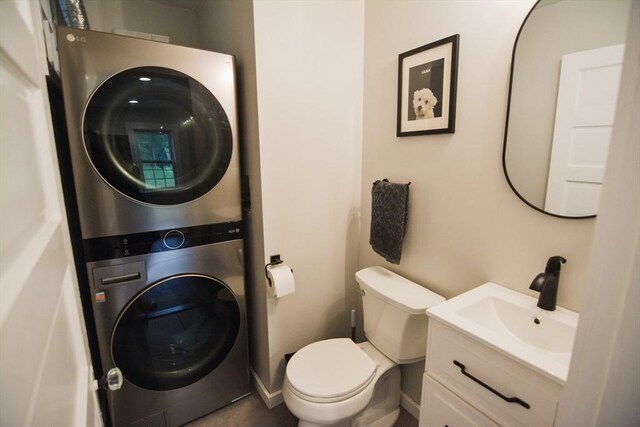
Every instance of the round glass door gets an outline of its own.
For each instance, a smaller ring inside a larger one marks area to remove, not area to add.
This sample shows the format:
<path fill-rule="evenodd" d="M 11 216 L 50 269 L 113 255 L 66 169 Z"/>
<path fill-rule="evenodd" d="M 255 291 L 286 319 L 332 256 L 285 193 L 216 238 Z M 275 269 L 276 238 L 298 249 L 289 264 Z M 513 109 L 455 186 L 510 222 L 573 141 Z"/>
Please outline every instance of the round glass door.
<path fill-rule="evenodd" d="M 238 336 L 240 325 L 240 310 L 234 295 L 222 282 L 210 277 L 195 275 L 179 275 L 161 281 L 149 287 L 134 298 L 121 314 L 115 326 L 112 338 L 112 353 L 114 362 L 128 381 L 142 388 L 153 390 L 170 390 L 187 386 L 203 378 L 215 369 L 229 354 Z"/>
<path fill-rule="evenodd" d="M 229 165 L 233 148 L 231 127 L 227 116 L 218 100 L 203 85 L 183 73 L 160 67 L 138 67 L 121 72 L 108 79 L 92 94 L 85 111 L 83 126 L 84 144 L 91 162 L 101 177 L 117 191 L 140 202 L 159 205 L 171 205 L 185 203 L 204 195 L 222 179 Z"/>

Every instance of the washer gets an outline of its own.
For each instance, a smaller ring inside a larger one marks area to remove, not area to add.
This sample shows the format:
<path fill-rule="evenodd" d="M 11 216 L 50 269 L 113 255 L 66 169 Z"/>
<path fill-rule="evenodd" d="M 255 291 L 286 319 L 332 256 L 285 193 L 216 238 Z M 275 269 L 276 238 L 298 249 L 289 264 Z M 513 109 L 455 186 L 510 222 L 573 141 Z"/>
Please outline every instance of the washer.
<path fill-rule="evenodd" d="M 184 240 L 174 231 L 133 235 L 128 238 L 138 247 L 146 246 L 157 251 L 123 258 L 98 260 L 87 263 L 93 297 L 92 305 L 95 318 L 103 373 L 119 368 L 124 382 L 119 390 L 106 390 L 111 424 L 115 426 L 179 426 L 250 394 L 246 336 L 246 317 L 243 270 L 242 239 L 192 246 L 194 231 L 186 229 L 183 234 L 190 237 Z M 182 248 L 168 249 L 181 241 Z"/>
<path fill-rule="evenodd" d="M 71 159 L 82 237 L 86 239 L 218 223 L 241 221 L 241 205 L 235 87 L 234 56 L 227 55 L 157 42 L 98 32 L 58 27 L 58 43 Z"/>

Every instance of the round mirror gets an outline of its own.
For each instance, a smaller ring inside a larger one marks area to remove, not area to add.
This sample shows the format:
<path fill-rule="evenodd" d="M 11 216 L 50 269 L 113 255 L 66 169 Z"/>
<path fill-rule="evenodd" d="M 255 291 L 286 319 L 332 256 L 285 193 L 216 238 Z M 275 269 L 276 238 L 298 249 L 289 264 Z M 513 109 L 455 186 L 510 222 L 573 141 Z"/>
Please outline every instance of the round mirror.
<path fill-rule="evenodd" d="M 514 192 L 526 203 L 535 209 L 554 216 L 569 218 L 588 218 L 596 215 L 617 100 L 628 17 L 632 0 L 600 0 L 586 1 L 564 0 L 539 0 L 526 17 L 517 37 L 513 52 L 509 100 L 503 152 L 503 165 L 506 178 Z"/>

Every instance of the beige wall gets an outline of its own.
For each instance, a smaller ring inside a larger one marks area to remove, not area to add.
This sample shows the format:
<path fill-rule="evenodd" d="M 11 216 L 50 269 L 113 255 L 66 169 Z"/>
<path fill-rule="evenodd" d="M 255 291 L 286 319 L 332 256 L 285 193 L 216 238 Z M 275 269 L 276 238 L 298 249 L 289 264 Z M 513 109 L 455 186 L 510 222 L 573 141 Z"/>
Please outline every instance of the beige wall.
<path fill-rule="evenodd" d="M 199 47 L 197 19 L 196 14 L 192 10 L 169 6 L 149 0 L 83 0 L 91 29 L 96 31 L 111 32 L 115 29 L 119 29 L 168 36 L 172 44 L 182 45 L 192 47 Z"/>
<path fill-rule="evenodd" d="M 543 6 L 539 5 L 529 18 L 519 39 L 514 72 L 515 78 L 513 83 L 508 141 L 506 154 L 507 168 L 511 181 L 521 195 L 535 206 L 544 208 L 555 118 L 561 59 L 565 54 L 624 43 L 631 0 L 581 2 L 566 0 Z"/>
<path fill-rule="evenodd" d="M 574 310 L 580 310 L 594 220 L 568 220 L 546 216 L 528 207 L 513 194 L 503 176 L 501 158 L 510 64 L 512 47 L 520 24 L 535 1 L 378 1 L 365 3 L 364 109 L 361 237 L 360 242 L 360 267 L 382 265 L 449 298 L 488 281 L 492 281 L 536 297 L 528 287 L 535 275 L 543 270 L 548 256 L 561 255 L 568 259 L 562 270 L 558 299 L 559 304 Z M 398 54 L 457 33 L 460 37 L 456 134 L 395 138 Z M 400 266 L 390 265 L 372 251 L 368 243 L 370 223 L 371 183 L 383 177 L 396 182 L 410 182 L 409 223 Z M 420 375 L 424 364 L 403 368 L 403 388 L 415 401 L 420 399 Z"/>
<path fill-rule="evenodd" d="M 270 376 L 268 330 L 266 298 L 266 289 L 264 285 L 264 270 L 265 260 L 263 230 L 261 178 L 256 77 L 255 42 L 253 19 L 253 1 L 245 1 L 225 0 L 225 1 L 203 1 L 197 15 L 201 48 L 236 55 L 236 66 L 239 119 L 239 133 L 241 153 L 242 173 L 248 178 L 250 191 L 250 208 L 243 209 L 243 217 L 247 228 L 245 236 L 245 279 L 247 295 L 247 307 L 249 327 L 250 359 L 252 368 L 266 385 Z"/>

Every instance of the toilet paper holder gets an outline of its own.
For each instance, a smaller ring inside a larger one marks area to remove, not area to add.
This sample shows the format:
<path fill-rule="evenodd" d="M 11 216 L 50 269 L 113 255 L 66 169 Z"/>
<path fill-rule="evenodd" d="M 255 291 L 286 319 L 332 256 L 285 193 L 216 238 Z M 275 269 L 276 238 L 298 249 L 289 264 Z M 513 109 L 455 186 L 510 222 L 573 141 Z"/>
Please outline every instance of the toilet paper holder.
<path fill-rule="evenodd" d="M 283 260 L 281 259 L 279 254 L 275 254 L 277 255 L 271 255 L 270 257 L 270 261 L 269 263 L 265 265 L 265 275 L 268 281 L 269 285 L 269 287 L 273 287 L 273 284 L 268 274 L 268 267 L 276 265 L 283 263 Z"/>

